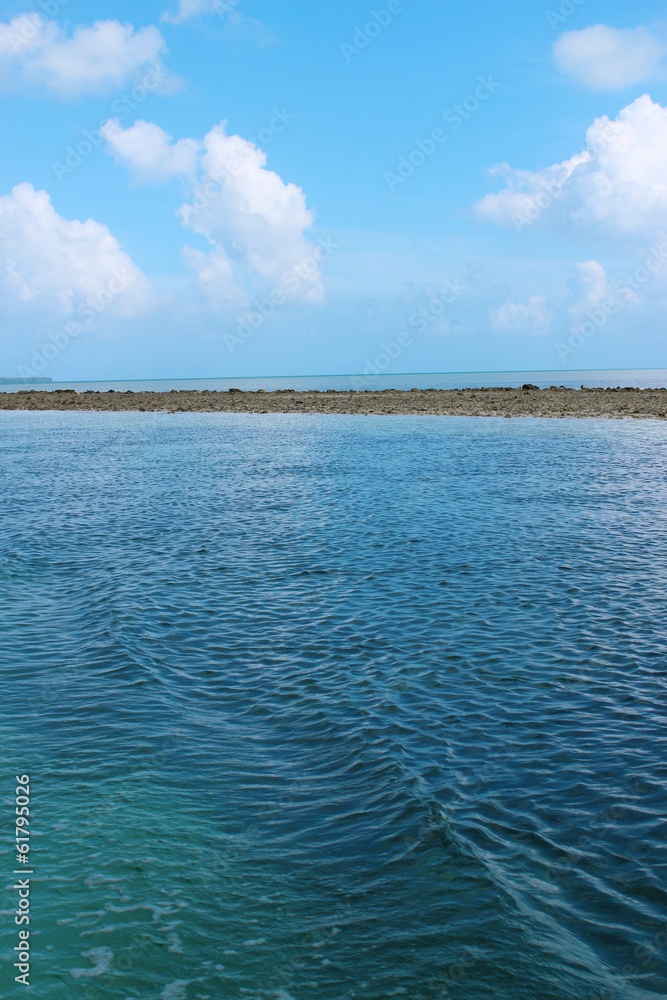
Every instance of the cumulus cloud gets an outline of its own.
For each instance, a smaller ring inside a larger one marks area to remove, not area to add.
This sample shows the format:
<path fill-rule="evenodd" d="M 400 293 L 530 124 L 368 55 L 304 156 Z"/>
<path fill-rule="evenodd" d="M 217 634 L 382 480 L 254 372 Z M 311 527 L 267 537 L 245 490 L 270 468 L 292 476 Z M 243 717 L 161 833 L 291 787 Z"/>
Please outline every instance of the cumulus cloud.
<path fill-rule="evenodd" d="M 126 164 L 138 180 L 156 181 L 179 175 L 193 176 L 202 144 L 193 139 L 182 139 L 174 143 L 171 136 L 158 126 L 143 120 L 136 122 L 134 126 L 124 129 L 120 125 L 118 119 L 112 119 L 104 127 L 104 136 L 117 161 Z"/>
<path fill-rule="evenodd" d="M 107 308 L 122 316 L 134 315 L 146 306 L 150 293 L 147 280 L 105 225 L 90 219 L 84 222 L 65 219 L 57 214 L 46 191 L 36 191 L 30 183 L 16 185 L 10 195 L 0 197 L 0 283 L 4 308 L 17 315 L 38 311 L 63 316 L 79 316 L 86 319 Z"/>
<path fill-rule="evenodd" d="M 166 50 L 165 40 L 159 30 L 152 26 L 136 29 L 130 24 L 122 24 L 115 20 L 98 21 L 89 27 L 77 27 L 70 37 L 52 21 L 47 21 L 39 14 L 29 13 L 0 24 L 0 79 L 38 88 L 47 88 L 63 97 L 73 97 L 83 93 L 97 93 L 119 88 L 135 77 L 140 70 L 150 64 L 156 65 Z"/>
<path fill-rule="evenodd" d="M 594 90 L 619 90 L 651 79 L 658 69 L 667 49 L 661 39 L 643 27 L 632 29 L 616 29 L 602 24 L 580 30 L 564 32 L 555 43 L 554 56 L 557 67 L 578 82 Z"/>
<path fill-rule="evenodd" d="M 535 173 L 527 170 L 515 169 L 506 163 L 492 167 L 489 171 L 490 176 L 499 176 L 507 185 L 500 193 L 488 195 L 474 206 L 478 216 L 500 225 L 514 223 L 519 229 L 536 220 L 556 199 L 561 197 L 565 186 L 578 168 L 589 162 L 589 153 L 581 153 L 568 160 Z"/>
<path fill-rule="evenodd" d="M 214 297 L 232 297 L 240 286 L 254 292 L 268 287 L 281 289 L 287 298 L 316 301 L 322 297 L 323 289 L 316 249 L 305 238 L 315 221 L 300 187 L 283 181 L 278 174 L 266 168 L 267 154 L 239 135 L 227 135 L 225 122 L 212 128 L 202 141 L 182 139 L 175 143 L 163 130 L 152 124 L 141 122 L 125 130 L 115 121 L 107 131 L 109 151 L 144 180 L 158 180 L 177 175 L 185 177 L 190 198 L 179 210 L 178 214 L 184 227 L 204 237 L 211 247 L 208 255 L 188 247 L 184 252 L 186 261 L 198 274 L 202 288 Z"/>
<path fill-rule="evenodd" d="M 492 327 L 496 332 L 529 334 L 541 336 L 549 333 L 553 316 L 551 311 L 548 307 L 546 297 L 539 295 L 532 295 L 524 302 L 508 300 L 498 307 L 490 310 L 490 318 Z"/>
<path fill-rule="evenodd" d="M 611 120 L 606 116 L 596 119 L 587 131 L 585 150 L 571 159 L 536 172 L 514 169 L 505 164 L 491 171 L 503 177 L 507 186 L 500 192 L 488 195 L 474 206 L 478 217 L 498 224 L 513 226 L 519 230 L 536 221 L 610 235 L 651 240 L 659 228 L 667 228 L 667 109 L 644 95 L 622 110 L 616 119 Z"/>

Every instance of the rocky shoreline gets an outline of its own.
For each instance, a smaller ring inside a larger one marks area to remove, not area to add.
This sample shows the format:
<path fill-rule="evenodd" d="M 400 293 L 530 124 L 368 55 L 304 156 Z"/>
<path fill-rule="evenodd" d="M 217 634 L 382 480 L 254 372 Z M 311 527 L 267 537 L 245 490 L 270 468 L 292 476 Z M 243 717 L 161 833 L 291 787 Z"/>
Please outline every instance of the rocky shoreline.
<path fill-rule="evenodd" d="M 507 417 L 585 418 L 589 417 L 667 419 L 667 389 L 599 388 L 577 390 L 560 387 L 542 389 L 526 384 L 522 389 L 510 388 L 473 388 L 460 390 L 308 391 L 244 391 L 237 389 L 225 391 L 118 392 L 114 391 L 30 390 L 0 394 L 0 410 L 53 410 L 168 412 L 304 413 L 378 415 L 431 415 Z"/>

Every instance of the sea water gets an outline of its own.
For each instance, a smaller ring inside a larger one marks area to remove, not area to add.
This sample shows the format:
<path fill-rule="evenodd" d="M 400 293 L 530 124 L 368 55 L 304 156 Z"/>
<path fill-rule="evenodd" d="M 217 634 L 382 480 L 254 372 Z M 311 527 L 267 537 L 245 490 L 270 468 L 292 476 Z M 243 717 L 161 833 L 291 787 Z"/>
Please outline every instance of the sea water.
<path fill-rule="evenodd" d="M 78 391 L 141 391 L 168 392 L 173 390 L 226 391 L 232 387 L 248 391 L 273 391 L 291 389 L 296 391 L 407 390 L 412 388 L 459 389 L 481 387 L 520 387 L 526 383 L 534 384 L 541 388 L 547 388 L 553 385 L 578 389 L 583 386 L 587 388 L 610 387 L 667 388 L 667 369 L 626 369 L 618 370 L 474 372 L 397 374 L 377 370 L 358 375 L 262 377 L 95 381 L 79 382 L 75 381 L 38 384 L 0 384 L 1 392 L 36 391 L 52 391 L 58 389 L 74 389 Z"/>
<path fill-rule="evenodd" d="M 660 422 L 412 417 L 17 412 L 0 414 L 3 855 L 2 996 L 26 989 L 14 983 L 14 775 L 31 775 L 31 995 L 48 1000 L 228 1000 L 385 1000 L 391 996 L 417 1000 L 645 1000 L 667 994 L 666 791 L 667 426 Z"/>

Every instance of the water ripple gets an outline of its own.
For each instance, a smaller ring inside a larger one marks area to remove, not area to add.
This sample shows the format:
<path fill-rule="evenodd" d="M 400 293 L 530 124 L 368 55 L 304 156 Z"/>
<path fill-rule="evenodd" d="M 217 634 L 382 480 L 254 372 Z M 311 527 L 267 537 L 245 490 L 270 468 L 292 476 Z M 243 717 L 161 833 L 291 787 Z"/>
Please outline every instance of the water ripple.
<path fill-rule="evenodd" d="M 18 413 L 0 415 L 0 458 L 3 522 L 0 557 L 6 775 L 31 769 L 35 788 L 36 972 L 43 998 L 69 998 L 78 983 L 95 984 L 108 997 L 386 999 L 640 1000 L 667 995 L 666 758 L 667 429 L 663 425 L 454 419 Z"/>

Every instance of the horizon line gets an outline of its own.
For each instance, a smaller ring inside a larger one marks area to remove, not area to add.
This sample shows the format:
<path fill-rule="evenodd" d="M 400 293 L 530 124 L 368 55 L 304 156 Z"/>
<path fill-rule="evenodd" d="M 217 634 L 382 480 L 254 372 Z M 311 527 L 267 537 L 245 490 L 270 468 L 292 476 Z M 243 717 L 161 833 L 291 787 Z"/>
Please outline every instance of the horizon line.
<path fill-rule="evenodd" d="M 546 374 L 551 373 L 563 375 L 580 373 L 585 374 L 592 374 L 604 372 L 637 372 L 641 371 L 652 372 L 667 371 L 666 368 L 613 368 L 591 369 L 540 369 L 534 370 L 524 369 L 475 371 L 471 370 L 438 372 L 410 372 L 388 373 L 365 375 L 361 373 L 347 373 L 331 375 L 262 375 L 240 376 L 208 376 L 144 378 L 130 378 L 62 379 L 58 381 L 51 380 L 52 386 L 72 382 L 83 384 L 105 382 L 161 382 L 228 381 L 282 379 L 368 378 L 372 379 L 453 375 L 475 375 Z"/>

